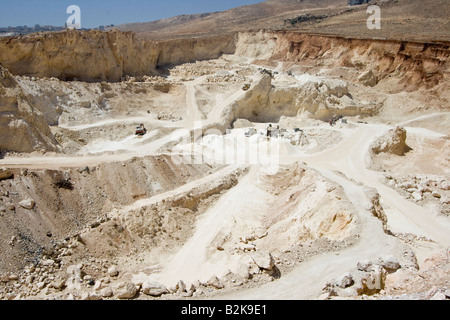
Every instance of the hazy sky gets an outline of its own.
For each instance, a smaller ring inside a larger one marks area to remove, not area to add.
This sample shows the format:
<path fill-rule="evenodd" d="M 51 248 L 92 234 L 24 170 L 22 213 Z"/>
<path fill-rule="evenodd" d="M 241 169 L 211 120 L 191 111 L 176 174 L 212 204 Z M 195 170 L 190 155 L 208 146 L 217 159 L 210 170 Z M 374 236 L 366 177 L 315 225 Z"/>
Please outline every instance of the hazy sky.
<path fill-rule="evenodd" d="M 170 17 L 182 14 L 189 14 L 210 12 L 227 10 L 238 6 L 258 3 L 264 0 L 68 0 L 0 0 L 0 27 L 17 26 L 34 26 L 35 24 L 46 25 L 63 26 L 71 14 L 66 13 L 68 6 L 73 5 L 78 5 L 81 10 L 81 26 L 84 28 L 90 28 L 97 27 L 101 25 L 120 24 L 135 22 L 146 22 Z"/>

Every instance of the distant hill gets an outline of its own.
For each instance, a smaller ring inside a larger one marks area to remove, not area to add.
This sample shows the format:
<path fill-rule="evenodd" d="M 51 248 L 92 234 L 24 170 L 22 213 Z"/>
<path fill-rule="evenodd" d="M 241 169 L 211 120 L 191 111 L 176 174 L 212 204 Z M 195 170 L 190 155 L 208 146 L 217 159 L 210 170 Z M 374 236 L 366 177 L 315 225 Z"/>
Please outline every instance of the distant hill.
<path fill-rule="evenodd" d="M 209 35 L 215 35 L 235 32 L 241 30 L 265 28 L 268 20 L 281 14 L 292 13 L 296 11 L 315 9 L 330 7 L 342 7 L 347 5 L 347 0 L 268 0 L 258 4 L 243 6 L 221 12 L 217 12 L 189 15 L 181 15 L 172 18 L 143 23 L 136 23 L 117 26 L 116 28 L 123 31 L 131 31 L 136 33 L 141 37 L 149 39 L 161 39 Z"/>
<path fill-rule="evenodd" d="M 25 26 L 7 27 L 0 28 L 0 37 L 25 35 L 38 32 L 57 31 L 61 31 L 65 29 L 64 27 L 61 27 L 45 25 L 45 26 L 36 25 L 32 27 Z"/>
<path fill-rule="evenodd" d="M 202 13 L 191 15 L 183 15 L 161 20 L 142 23 L 135 23 L 122 25 L 115 27 L 122 31 L 132 31 L 142 38 L 154 40 L 160 40 L 176 38 L 206 36 L 233 33 L 239 31 L 263 29 L 277 30 L 281 29 L 296 30 L 300 32 L 329 34 L 367 38 L 381 38 L 415 40 L 427 40 L 444 41 L 450 39 L 450 0 L 384 0 L 370 1 L 370 3 L 379 5 L 381 9 L 382 26 L 381 30 L 369 30 L 366 26 L 366 22 L 369 16 L 366 11 L 368 4 L 350 6 L 348 0 L 268 0 L 257 4 L 239 7 L 221 12 Z"/>

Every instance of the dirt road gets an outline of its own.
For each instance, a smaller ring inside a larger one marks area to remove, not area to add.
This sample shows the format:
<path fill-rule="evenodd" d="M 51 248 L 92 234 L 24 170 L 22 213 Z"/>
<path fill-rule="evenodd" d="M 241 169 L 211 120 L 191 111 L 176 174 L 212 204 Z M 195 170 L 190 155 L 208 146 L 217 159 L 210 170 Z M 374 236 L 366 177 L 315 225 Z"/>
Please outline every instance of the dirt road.
<path fill-rule="evenodd" d="M 369 146 L 376 137 L 386 132 L 390 128 L 384 125 L 362 125 L 350 134 L 347 134 L 343 141 L 332 148 L 316 154 L 292 157 L 290 161 L 303 161 L 343 187 L 348 198 L 352 202 L 358 213 L 361 224 L 360 240 L 356 245 L 338 253 L 328 253 L 314 257 L 303 263 L 299 268 L 275 281 L 258 288 L 219 297 L 221 299 L 273 299 L 314 299 L 318 298 L 325 283 L 354 268 L 358 261 L 367 259 L 374 260 L 384 255 L 388 255 L 394 251 L 397 239 L 382 232 L 381 222 L 374 217 L 368 209 L 369 203 L 365 192 L 366 188 L 374 188 L 381 194 L 381 202 L 388 217 L 388 228 L 393 232 L 409 232 L 431 238 L 435 243 L 424 245 L 415 252 L 421 262 L 433 251 L 437 251 L 447 248 L 450 243 L 450 222 L 444 217 L 435 215 L 430 211 L 407 200 L 397 193 L 380 182 L 381 177 L 379 173 L 367 169 L 369 150 Z"/>
<path fill-rule="evenodd" d="M 331 148 L 311 154 L 299 150 L 282 155 L 279 159 L 281 164 L 305 163 L 342 187 L 348 199 L 355 209 L 360 226 L 360 239 L 356 244 L 338 253 L 328 253 L 317 255 L 301 264 L 298 268 L 276 280 L 258 288 L 220 296 L 221 299 L 304 299 L 317 298 L 326 282 L 354 268 L 359 260 L 375 260 L 381 256 L 393 253 L 399 240 L 384 232 L 380 221 L 371 214 L 367 190 L 374 189 L 380 194 L 382 204 L 388 218 L 387 228 L 393 233 L 412 233 L 418 236 L 423 236 L 434 241 L 415 249 L 420 262 L 432 252 L 446 248 L 450 243 L 450 223 L 448 218 L 436 215 L 428 209 L 411 202 L 383 183 L 381 173 L 368 169 L 370 158 L 369 148 L 374 140 L 393 127 L 382 124 L 371 124 L 351 123 L 351 126 L 338 129 L 344 138 Z M 240 180 L 237 186 L 228 191 L 198 219 L 194 234 L 167 263 L 155 277 L 168 286 L 181 279 L 190 284 L 197 280 L 205 282 L 213 275 L 221 276 L 238 267 L 241 262 L 238 255 L 233 256 L 219 250 L 211 251 L 211 244 L 217 239 L 233 231 L 237 219 L 254 228 L 261 223 L 258 214 L 272 196 L 257 186 L 259 165 L 249 164 L 250 173 Z M 172 133 L 153 139 L 152 133 L 139 141 L 130 136 L 118 142 L 115 152 L 84 156 L 39 156 L 9 157 L 0 160 L 0 167 L 46 169 L 89 166 L 112 161 L 124 161 L 134 157 L 158 154 L 163 147 L 177 142 L 177 137 L 192 133 L 196 121 L 202 120 L 196 97 L 198 87 L 206 80 L 204 76 L 186 84 L 186 107 L 187 116 L 185 120 L 171 125 Z M 245 91 L 240 89 L 229 93 L 223 100 L 216 103 L 210 110 L 203 121 L 204 126 L 222 125 L 224 113 L 228 112 L 233 103 L 244 97 Z M 231 165 L 205 178 L 156 197 L 141 200 L 128 207 L 120 209 L 117 213 L 126 212 L 162 199 L 215 179 L 221 179 L 237 168 Z M 67 128 L 71 130 L 80 130 L 111 125 L 117 122 L 138 123 L 141 119 L 136 117 L 128 119 L 112 119 L 90 124 Z M 413 134 L 429 138 L 440 137 L 442 133 L 422 128 L 412 128 Z M 409 120 L 405 125 L 437 115 L 433 114 Z M 253 81 L 257 82 L 261 76 L 254 76 Z M 322 129 L 330 130 L 325 122 Z"/>

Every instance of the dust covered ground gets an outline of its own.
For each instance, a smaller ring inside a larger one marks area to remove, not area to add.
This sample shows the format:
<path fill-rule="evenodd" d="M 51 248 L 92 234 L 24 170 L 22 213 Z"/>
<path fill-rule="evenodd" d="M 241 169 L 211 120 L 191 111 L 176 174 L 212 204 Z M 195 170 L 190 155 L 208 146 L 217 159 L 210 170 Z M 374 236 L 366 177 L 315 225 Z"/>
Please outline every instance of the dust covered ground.
<path fill-rule="evenodd" d="M 4 91 L 18 90 L 49 125 L 57 149 L 28 152 L 4 152 L 1 160 L 0 199 L 0 299 L 9 299 L 363 299 L 449 299 L 449 205 L 450 197 L 448 73 L 432 87 L 406 86 L 401 71 L 377 73 L 375 63 L 355 58 L 354 64 L 333 65 L 326 54 L 321 60 L 291 61 L 272 57 L 259 42 L 251 48 L 215 59 L 165 67 L 158 76 L 127 77 L 118 82 L 87 82 L 9 75 L 15 82 Z M 144 136 L 134 134 L 140 123 L 148 130 Z"/>

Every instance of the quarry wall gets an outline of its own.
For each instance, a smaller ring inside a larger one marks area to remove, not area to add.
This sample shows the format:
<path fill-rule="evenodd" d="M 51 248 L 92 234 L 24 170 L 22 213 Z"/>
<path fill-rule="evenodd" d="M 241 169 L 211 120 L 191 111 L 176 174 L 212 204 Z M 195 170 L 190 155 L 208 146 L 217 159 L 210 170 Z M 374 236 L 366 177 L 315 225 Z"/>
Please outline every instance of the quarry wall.
<path fill-rule="evenodd" d="M 105 32 L 97 31 L 84 31 L 68 30 L 70 31 L 42 34 L 37 34 L 15 38 L 1 39 L 0 44 L 0 63 L 15 75 L 23 75 L 39 77 L 55 77 L 61 80 L 100 81 L 120 81 L 125 75 L 134 76 L 153 75 L 157 74 L 156 67 L 165 65 L 186 63 L 191 61 L 218 58 L 221 54 L 234 52 L 234 37 L 230 36 L 157 42 L 148 41 L 137 39 L 133 33 L 116 31 Z"/>
<path fill-rule="evenodd" d="M 61 32 L 38 34 L 0 40 L 0 63 L 13 74 L 40 77 L 54 77 L 64 80 L 101 81 L 119 81 L 125 76 L 158 75 L 157 68 L 200 60 L 219 58 L 223 54 L 233 54 L 261 60 L 274 59 L 296 62 L 306 60 L 324 59 L 329 66 L 342 66 L 362 68 L 366 65 L 370 65 L 381 74 L 396 72 L 403 73 L 405 85 L 422 85 L 433 86 L 440 81 L 449 68 L 450 43 L 426 43 L 397 40 L 369 39 L 359 39 L 313 34 L 305 34 L 293 31 L 259 31 L 212 37 L 169 40 L 158 42 L 139 39 L 131 32 L 121 32 L 116 30 L 108 32 L 71 30 Z"/>

